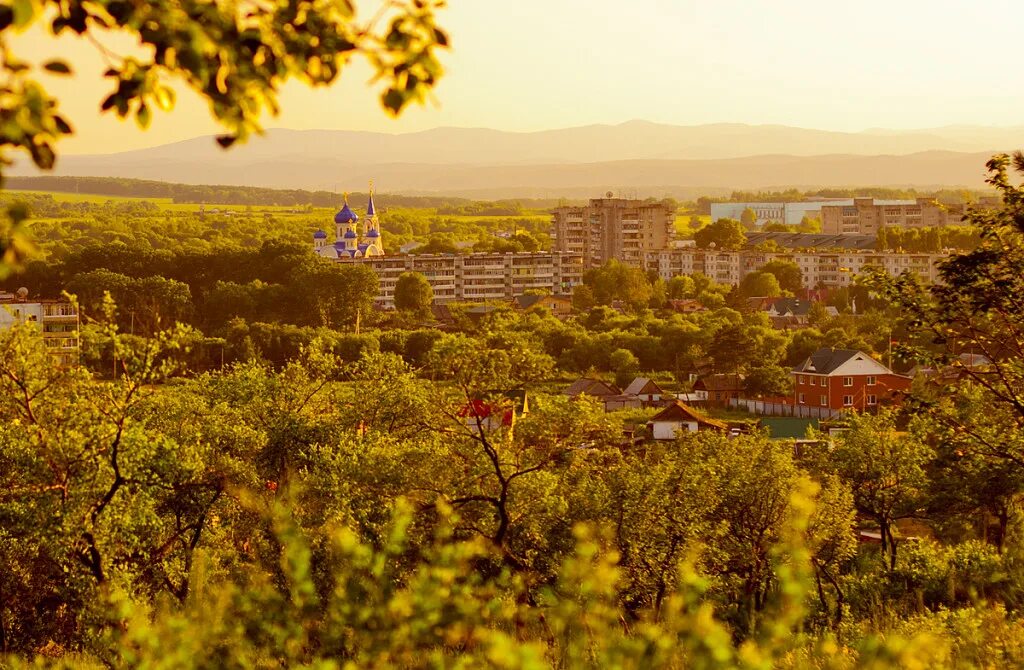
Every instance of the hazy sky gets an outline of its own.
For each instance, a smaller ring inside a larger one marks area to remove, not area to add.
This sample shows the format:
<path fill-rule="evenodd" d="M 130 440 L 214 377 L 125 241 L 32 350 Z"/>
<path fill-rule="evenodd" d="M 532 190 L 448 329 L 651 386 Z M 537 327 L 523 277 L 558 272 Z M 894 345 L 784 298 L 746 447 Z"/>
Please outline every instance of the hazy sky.
<path fill-rule="evenodd" d="M 408 111 L 398 122 L 385 117 L 368 85 L 369 70 L 362 65 L 351 68 L 333 88 L 314 90 L 291 84 L 282 95 L 282 116 L 265 121 L 268 127 L 319 128 L 408 132 L 443 125 L 530 130 L 641 119 L 683 125 L 722 122 L 767 123 L 837 130 L 860 130 L 872 127 L 921 128 L 955 124 L 1024 125 L 1024 70 L 1020 68 L 1019 33 L 1024 21 L 1024 4 L 1017 0 L 863 0 L 856 2 L 813 0 L 450 0 L 441 21 L 451 34 L 453 49 L 443 56 L 448 72 L 436 92 L 437 103 Z M 99 78 L 104 66 L 95 48 L 85 42 L 67 39 L 56 42 L 39 32 L 22 36 L 15 47 L 35 58 L 64 55 L 80 74 L 73 82 L 55 81 L 52 86 L 78 134 L 60 146 L 67 153 L 107 152 L 154 145 L 218 131 L 201 102 L 183 94 L 173 114 L 156 114 L 149 132 L 97 112 L 108 85 Z"/>

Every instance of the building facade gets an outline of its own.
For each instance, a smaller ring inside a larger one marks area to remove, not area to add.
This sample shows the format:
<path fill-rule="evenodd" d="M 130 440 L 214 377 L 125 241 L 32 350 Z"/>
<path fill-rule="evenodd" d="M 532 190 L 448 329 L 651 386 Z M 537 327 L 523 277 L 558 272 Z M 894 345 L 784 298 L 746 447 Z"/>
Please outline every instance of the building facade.
<path fill-rule="evenodd" d="M 918 198 L 914 200 L 876 200 L 872 198 L 855 198 L 851 203 L 831 204 L 821 206 L 822 233 L 845 235 L 851 234 L 876 235 L 881 227 L 894 228 L 909 228 L 938 227 L 961 224 L 964 213 L 963 205 L 943 205 L 933 198 Z"/>
<path fill-rule="evenodd" d="M 795 405 L 826 408 L 834 411 L 847 410 L 867 411 L 892 400 L 900 394 L 907 392 L 911 385 L 911 378 L 893 373 L 889 368 L 862 352 L 853 350 L 820 349 L 792 370 Z"/>
<path fill-rule="evenodd" d="M 459 302 L 509 301 L 529 290 L 546 290 L 555 295 L 571 295 L 573 287 L 581 283 L 584 269 L 583 258 L 580 254 L 552 252 L 509 252 L 505 253 L 440 254 L 340 258 L 338 262 L 364 264 L 374 270 L 380 281 L 379 305 L 386 309 L 394 309 L 394 290 L 399 276 L 405 272 L 417 272 L 426 278 L 433 290 L 435 304 Z"/>
<path fill-rule="evenodd" d="M 424 276 L 432 287 L 435 304 L 463 301 L 469 302 L 508 301 L 530 290 L 543 290 L 555 295 L 571 296 L 573 287 L 582 282 L 584 263 L 582 253 L 544 252 L 518 252 L 498 253 L 385 255 L 376 206 L 371 188 L 365 216 L 360 232 L 360 217 L 350 208 L 346 196 L 344 204 L 334 217 L 335 239 L 334 244 L 328 243 L 328 234 L 319 228 L 313 235 L 313 252 L 319 256 L 343 263 L 363 264 L 371 268 L 379 278 L 378 304 L 385 309 L 394 309 L 394 292 L 399 276 L 406 272 L 415 272 Z"/>
<path fill-rule="evenodd" d="M 59 365 L 73 365 L 78 363 L 80 351 L 79 326 L 79 314 L 76 306 L 69 302 L 61 300 L 30 300 L 26 289 L 20 289 L 15 293 L 0 292 L 0 330 L 6 330 L 20 323 L 34 323 L 38 325 L 46 347 L 52 359 Z"/>
<path fill-rule="evenodd" d="M 838 251 L 766 252 L 753 250 L 735 251 L 720 251 L 713 249 L 681 248 L 648 253 L 645 258 L 645 269 L 655 271 L 666 282 L 674 276 L 701 273 L 721 284 L 737 286 L 747 274 L 759 271 L 766 264 L 774 260 L 786 260 L 794 262 L 801 270 L 804 289 L 835 288 L 853 285 L 856 276 L 869 268 L 880 268 L 893 277 L 908 271 L 915 273 L 926 283 L 936 283 L 939 278 L 938 264 L 948 256 L 941 254 L 862 251 L 850 249 Z"/>
<path fill-rule="evenodd" d="M 360 232 L 359 224 L 360 218 L 349 206 L 347 193 L 345 194 L 343 207 L 334 216 L 335 232 L 335 241 L 329 245 L 327 233 L 319 228 L 313 235 L 314 252 L 322 257 L 334 259 L 378 257 L 384 255 L 383 243 L 371 185 L 365 219 Z"/>
<path fill-rule="evenodd" d="M 718 203 L 712 203 L 710 211 L 712 221 L 724 218 L 740 220 L 743 212 L 749 208 L 756 214 L 755 225 L 759 227 L 769 222 L 775 222 L 791 225 L 799 224 L 805 216 L 813 218 L 820 218 L 823 205 L 838 205 L 853 204 L 853 199 L 821 199 L 797 202 L 752 202 L 736 203 L 732 202 Z"/>
<path fill-rule="evenodd" d="M 564 253 L 581 254 L 587 267 L 599 266 L 613 259 L 637 267 L 642 266 L 646 252 L 667 248 L 674 237 L 675 213 L 662 203 L 646 204 L 640 200 L 607 197 L 591 200 L 586 207 L 559 207 L 554 210 L 551 233 L 553 250 Z"/>

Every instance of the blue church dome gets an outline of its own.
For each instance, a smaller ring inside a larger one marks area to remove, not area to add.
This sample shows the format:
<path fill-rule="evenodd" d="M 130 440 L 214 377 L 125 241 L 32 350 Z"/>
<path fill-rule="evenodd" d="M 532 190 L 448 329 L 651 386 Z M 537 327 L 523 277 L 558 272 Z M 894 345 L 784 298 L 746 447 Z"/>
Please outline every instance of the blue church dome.
<path fill-rule="evenodd" d="M 372 238 L 376 238 L 380 236 L 380 234 L 378 230 L 374 228 L 369 230 L 366 234 L 367 237 Z"/>
<path fill-rule="evenodd" d="M 372 191 L 369 195 L 369 199 L 367 209 L 367 216 L 372 217 L 375 215 L 375 206 L 373 198 Z"/>
<path fill-rule="evenodd" d="M 328 237 L 326 232 L 322 230 L 317 230 L 313 235 L 314 240 L 315 239 L 325 239 Z"/>
<path fill-rule="evenodd" d="M 343 237 L 346 239 L 354 239 L 358 237 L 356 232 L 353 230 L 349 229 L 344 233 Z"/>
<path fill-rule="evenodd" d="M 346 202 L 342 209 L 335 215 L 334 219 L 335 223 L 344 224 L 357 222 L 359 218 L 351 209 L 347 202 Z"/>

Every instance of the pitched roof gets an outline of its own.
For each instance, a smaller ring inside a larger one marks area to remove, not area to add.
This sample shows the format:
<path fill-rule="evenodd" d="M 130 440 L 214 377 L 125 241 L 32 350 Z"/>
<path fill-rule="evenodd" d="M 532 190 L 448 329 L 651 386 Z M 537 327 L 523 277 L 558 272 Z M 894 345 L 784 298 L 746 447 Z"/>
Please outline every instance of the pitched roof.
<path fill-rule="evenodd" d="M 625 395 L 656 394 L 660 394 L 664 393 L 657 383 L 647 378 L 641 377 L 637 377 L 629 384 L 623 392 Z"/>
<path fill-rule="evenodd" d="M 524 310 L 529 308 L 538 303 L 544 296 L 535 294 L 526 294 L 515 296 L 513 299 L 517 307 Z"/>
<path fill-rule="evenodd" d="M 580 378 L 567 388 L 563 393 L 568 396 L 573 397 L 583 394 L 600 397 L 620 395 L 621 391 L 615 385 L 599 380 L 584 378 Z"/>
<path fill-rule="evenodd" d="M 700 415 L 692 408 L 679 401 L 676 401 L 652 417 L 649 422 L 693 422 L 718 428 L 726 429 L 727 425 L 723 422 Z"/>
<path fill-rule="evenodd" d="M 705 390 L 712 391 L 731 390 L 742 389 L 744 386 L 744 379 L 742 375 L 736 374 L 727 374 L 721 373 L 717 374 L 703 376 L 695 382 L 694 387 L 695 389 L 699 387 Z"/>
<path fill-rule="evenodd" d="M 549 299 L 556 302 L 566 303 L 570 303 L 571 299 L 566 296 L 559 296 L 547 294 L 522 294 L 514 297 L 513 300 L 517 308 L 525 310 L 537 304 L 544 299 Z"/>
<path fill-rule="evenodd" d="M 860 356 L 882 366 L 869 355 L 857 350 L 835 349 L 823 348 L 815 352 L 803 362 L 793 368 L 793 372 L 805 372 L 828 375 L 834 372 L 848 362 Z"/>

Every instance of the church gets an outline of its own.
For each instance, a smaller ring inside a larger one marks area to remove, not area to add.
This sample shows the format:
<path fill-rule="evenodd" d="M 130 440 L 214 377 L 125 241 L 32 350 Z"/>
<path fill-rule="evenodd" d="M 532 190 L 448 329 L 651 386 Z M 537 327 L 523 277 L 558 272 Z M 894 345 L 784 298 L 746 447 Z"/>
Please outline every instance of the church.
<path fill-rule="evenodd" d="M 350 207 L 347 194 L 345 194 L 343 207 L 335 214 L 335 240 L 333 244 L 328 244 L 328 234 L 320 228 L 313 234 L 314 252 L 322 257 L 333 259 L 378 257 L 384 255 L 383 245 L 372 190 L 371 188 L 361 235 L 359 231 L 359 217 Z"/>

